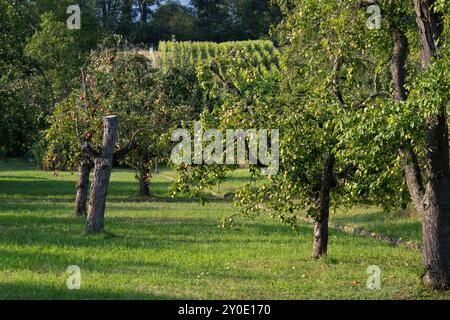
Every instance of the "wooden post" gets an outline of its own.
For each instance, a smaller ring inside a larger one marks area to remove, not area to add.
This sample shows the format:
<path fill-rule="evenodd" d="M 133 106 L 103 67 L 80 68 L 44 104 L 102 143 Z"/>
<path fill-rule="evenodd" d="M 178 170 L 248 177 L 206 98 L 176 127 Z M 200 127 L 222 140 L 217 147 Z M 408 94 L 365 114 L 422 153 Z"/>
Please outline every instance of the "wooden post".
<path fill-rule="evenodd" d="M 104 118 L 104 130 L 102 148 L 99 156 L 94 158 L 94 175 L 92 185 L 90 191 L 90 196 L 87 221 L 86 226 L 86 233 L 95 233 L 103 231 L 104 223 L 104 217 L 107 191 L 112 167 L 115 144 L 117 140 L 117 134 L 118 120 L 117 116 L 108 116 Z"/>

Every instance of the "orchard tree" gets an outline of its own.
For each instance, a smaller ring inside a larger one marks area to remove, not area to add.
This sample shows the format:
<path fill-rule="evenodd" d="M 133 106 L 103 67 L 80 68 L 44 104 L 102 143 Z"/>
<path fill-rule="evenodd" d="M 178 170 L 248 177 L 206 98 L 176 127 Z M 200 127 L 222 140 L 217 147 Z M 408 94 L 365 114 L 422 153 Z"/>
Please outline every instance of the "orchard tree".
<path fill-rule="evenodd" d="M 382 82 L 389 85 L 389 95 L 366 103 L 363 111 L 343 119 L 343 124 L 347 129 L 342 137 L 340 157 L 358 162 L 358 168 L 361 173 L 361 179 L 368 182 L 367 187 L 372 193 L 382 191 L 378 178 L 370 175 L 375 169 L 380 173 L 376 176 L 394 176 L 393 172 L 398 172 L 396 168 L 401 168 L 406 186 L 399 185 L 396 193 L 408 192 L 414 206 L 422 218 L 424 272 L 422 278 L 424 285 L 435 288 L 448 288 L 450 266 L 449 262 L 450 224 L 448 209 L 449 198 L 448 175 L 448 152 L 447 107 L 449 99 L 449 62 L 448 45 L 449 5 L 443 1 L 375 1 L 361 1 L 360 6 L 365 9 L 367 5 L 379 5 L 382 13 L 382 22 L 379 29 L 364 31 L 368 41 L 362 46 L 357 44 L 356 48 L 361 52 L 379 52 L 390 57 L 384 60 L 389 73 L 389 81 Z M 391 197 L 394 193 L 388 193 L 383 197 Z M 349 32 L 341 34 L 346 37 Z M 356 87 L 355 94 L 360 90 Z"/>
<path fill-rule="evenodd" d="M 123 44 L 118 46 L 106 46 L 92 53 L 86 68 L 82 73 L 82 89 L 74 90 L 68 98 L 58 105 L 54 113 L 49 119 L 51 126 L 47 133 L 48 148 L 46 158 L 47 167 L 58 169 L 67 169 L 78 167 L 79 177 L 77 187 L 76 216 L 82 215 L 86 213 L 87 190 L 89 183 L 89 175 L 93 164 L 92 157 L 83 146 L 90 145 L 92 149 L 100 149 L 102 142 L 103 117 L 110 115 L 117 115 L 119 119 L 117 147 L 114 156 L 114 162 L 119 161 L 136 169 L 141 196 L 149 196 L 149 186 L 154 160 L 164 160 L 168 152 L 169 141 L 167 134 L 171 127 L 176 127 L 180 121 L 191 113 L 192 108 L 180 102 L 189 102 L 185 96 L 188 92 L 192 96 L 192 88 L 186 87 L 188 82 L 181 82 L 180 73 L 163 73 L 153 68 L 152 62 L 133 48 Z"/>
<path fill-rule="evenodd" d="M 422 216 L 425 272 L 422 279 L 425 285 L 437 288 L 447 287 L 449 279 L 449 245 L 450 225 L 448 210 L 448 139 L 446 113 L 449 95 L 448 24 L 449 5 L 443 1 L 415 1 L 414 5 L 409 1 L 342 1 L 338 3 L 327 1 L 291 1 L 289 16 L 279 28 L 280 40 L 286 39 L 287 77 L 290 91 L 304 95 L 306 105 L 313 103 L 311 111 L 323 117 L 317 124 L 322 128 L 332 128 L 330 132 L 326 132 L 322 181 L 333 160 L 354 167 L 355 172 L 345 184 L 343 199 L 361 198 L 390 204 L 405 205 L 405 188 L 398 175 L 403 171 L 410 196 L 417 210 Z M 365 14 L 367 5 L 378 4 L 381 8 L 383 22 L 374 30 Z M 321 224 L 326 224 L 327 210 L 321 212 L 324 186 L 319 191 L 318 210 L 315 229 L 315 243 L 321 238 Z M 300 149 L 286 159 L 294 159 L 303 153 Z M 285 173 L 292 178 L 294 170 Z M 316 143 L 324 141 L 315 136 Z M 331 94 L 335 98 L 334 102 L 330 100 Z M 272 191 L 269 198 L 274 198 Z"/>
<path fill-rule="evenodd" d="M 79 73 L 81 62 L 88 52 L 101 37 L 91 10 L 87 10 L 89 1 L 81 1 L 83 26 L 82 30 L 68 30 L 65 23 L 68 16 L 66 11 L 71 1 L 40 0 L 36 1 L 20 1 L 14 4 L 10 1 L 0 1 L 1 24 L 0 47 L 1 56 L 0 71 L 1 76 L 0 85 L 0 92 L 4 117 L 0 121 L 0 144 L 7 147 L 9 155 L 22 156 L 32 148 L 41 144 L 40 131 L 44 130 L 48 125 L 45 120 L 48 115 L 52 113 L 56 103 L 65 98 L 76 83 L 75 78 Z"/>
<path fill-rule="evenodd" d="M 170 153 L 170 140 L 169 133 L 178 126 L 181 121 L 193 118 L 202 104 L 202 94 L 198 85 L 192 81 L 196 77 L 191 67 L 180 67 L 167 70 L 157 70 L 152 65 L 152 61 L 140 54 L 137 50 L 128 48 L 115 53 L 110 51 L 109 53 L 103 52 L 101 60 L 92 66 L 95 76 L 93 80 L 100 92 L 107 92 L 104 105 L 109 105 L 114 113 L 121 117 L 121 130 L 126 130 L 130 133 L 139 130 L 139 134 L 135 136 L 135 148 L 122 162 L 136 169 L 139 182 L 139 195 L 144 196 L 150 196 L 149 185 L 152 175 L 155 162 L 167 160 Z"/>
<path fill-rule="evenodd" d="M 45 162 L 49 168 L 58 169 L 70 169 L 78 166 L 79 178 L 77 185 L 77 196 L 75 214 L 79 216 L 86 214 L 86 207 L 90 173 L 93 166 L 93 150 L 98 150 L 102 147 L 103 124 L 103 118 L 110 115 L 118 116 L 121 124 L 118 128 L 117 147 L 114 156 L 114 161 L 123 160 L 130 151 L 136 147 L 137 134 L 142 130 L 138 127 L 144 120 L 136 123 L 136 118 L 140 116 L 140 111 L 133 108 L 132 100 L 135 92 L 123 92 L 133 86 L 121 88 L 122 83 L 117 82 L 118 74 L 113 71 L 117 66 L 125 80 L 126 74 L 124 65 L 128 65 L 128 75 L 137 70 L 132 67 L 138 67 L 144 76 L 151 77 L 151 73 L 145 73 L 150 70 L 141 70 L 141 63 L 150 63 L 144 56 L 132 54 L 126 55 L 122 50 L 102 48 L 91 54 L 86 70 L 82 70 L 80 78 L 81 88 L 73 91 L 67 99 L 57 105 L 55 112 L 49 119 L 51 126 L 47 132 L 48 149 L 45 158 Z M 119 54 L 125 61 L 116 58 Z M 147 81 L 144 85 L 150 85 Z M 119 95 L 118 90 L 122 90 Z M 85 148 L 89 145 L 89 149 Z"/>
<path fill-rule="evenodd" d="M 391 34 L 391 57 L 390 64 L 392 79 L 392 98 L 377 108 L 368 109 L 366 114 L 357 120 L 365 127 L 356 126 L 354 131 L 350 133 L 351 138 L 369 143 L 364 148 L 370 150 L 371 155 L 378 157 L 392 146 L 397 147 L 398 161 L 403 168 L 411 200 L 422 219 L 424 272 L 422 278 L 424 285 L 435 288 L 444 288 L 450 286 L 450 247 L 449 191 L 449 166 L 447 108 L 449 101 L 449 64 L 449 23 L 450 5 L 444 1 L 414 1 L 414 5 L 409 1 L 391 3 L 379 1 L 379 4 L 386 22 L 379 32 Z M 374 42 L 375 47 L 386 49 L 384 43 Z M 378 152 L 373 151 L 373 142 L 377 143 Z M 365 130 L 366 139 L 357 133 Z M 395 12 L 402 13 L 401 17 L 395 16 Z M 369 157 L 367 162 L 371 162 L 373 158 Z"/>
<path fill-rule="evenodd" d="M 48 108 L 48 98 L 50 94 L 48 87 L 42 80 L 42 70 L 36 65 L 35 61 L 25 54 L 24 47 L 26 41 L 30 34 L 28 20 L 25 14 L 27 6 L 25 4 L 13 5 L 8 1 L 1 0 L 0 5 L 0 107 L 2 114 L 0 121 L 0 145 L 5 148 L 9 156 L 20 156 L 27 152 L 38 137 L 39 131 L 45 124 L 45 118 Z"/>
<path fill-rule="evenodd" d="M 414 0 L 418 32 L 420 36 L 422 75 L 424 76 L 414 89 L 413 103 L 424 109 L 425 121 L 425 153 L 424 157 L 426 165 L 424 172 L 416 170 L 412 173 L 405 170 L 409 184 L 410 192 L 417 209 L 422 215 L 423 241 L 423 257 L 426 270 L 422 278 L 424 285 L 441 288 L 450 286 L 450 183 L 448 133 L 447 110 L 450 97 L 450 49 L 449 45 L 450 11 L 450 4 L 444 1 L 422 0 Z"/>
<path fill-rule="evenodd" d="M 68 96 L 77 79 L 82 62 L 82 58 L 79 54 L 78 49 L 78 44 L 71 30 L 69 30 L 63 22 L 57 20 L 56 15 L 51 12 L 41 15 L 40 29 L 31 38 L 26 45 L 25 50 L 28 56 L 32 57 L 43 71 L 44 79 L 51 87 L 53 101 L 59 101 Z"/>
<path fill-rule="evenodd" d="M 151 196 L 149 183 L 153 175 L 153 170 L 158 162 L 168 162 L 171 152 L 170 133 L 185 122 L 196 119 L 205 106 L 205 101 L 203 97 L 203 92 L 196 79 L 195 72 L 195 68 L 191 66 L 180 66 L 158 71 L 157 76 L 157 82 L 153 89 L 156 96 L 155 104 L 156 110 L 147 121 L 144 142 L 139 144 L 135 152 L 131 153 L 129 158 L 126 159 L 126 163 L 136 169 L 140 187 L 140 196 Z"/>
<path fill-rule="evenodd" d="M 305 211 L 315 220 L 312 255 L 315 259 L 327 254 L 328 241 L 328 222 L 330 206 L 351 205 L 354 200 L 379 201 L 385 194 L 393 194 L 389 199 L 383 198 L 383 202 L 386 206 L 405 203 L 405 193 L 392 192 L 401 184 L 398 178 L 402 174 L 393 168 L 390 175 L 381 173 L 374 166 L 368 171 L 372 177 L 376 175 L 381 190 L 377 192 L 367 187 L 369 179 L 367 174 L 363 184 L 358 177 L 362 174 L 356 162 L 339 156 L 342 148 L 349 147 L 340 141 L 346 129 L 343 125 L 343 120 L 364 109 L 365 105 L 373 102 L 387 94 L 380 85 L 383 79 L 388 79 L 387 70 L 382 70 L 383 61 L 388 55 L 380 53 L 368 55 L 357 50 L 357 45 L 366 42 L 363 32 L 367 22 L 364 11 L 350 2 L 330 5 L 328 1 L 306 1 L 280 26 L 280 40 L 285 42 L 285 67 L 280 72 L 262 73 L 255 65 L 250 52 L 239 51 L 218 59 L 200 69 L 199 76 L 206 90 L 221 100 L 221 107 L 213 110 L 211 116 L 205 118 L 213 118 L 216 126 L 227 128 L 279 128 L 281 141 L 280 162 L 280 171 L 261 186 L 250 185 L 237 195 L 246 215 L 253 217 L 263 212 L 276 217 L 295 227 L 300 209 Z M 205 174 L 195 174 L 199 170 L 208 170 L 201 166 L 190 171 L 183 168 L 178 190 L 183 190 L 185 184 L 204 187 Z M 344 37 L 336 36 L 347 31 L 351 22 L 359 32 Z M 380 69 L 375 75 L 369 72 L 374 69 Z M 201 178 L 199 184 L 193 177 Z M 323 20 L 324 15 L 330 18 Z"/>
<path fill-rule="evenodd" d="M 38 1 L 29 8 L 33 16 L 42 12 L 39 17 L 39 25 L 27 42 L 25 46 L 25 52 L 29 58 L 33 60 L 42 77 L 42 81 L 51 88 L 51 94 L 50 109 L 56 101 L 57 102 L 67 97 L 73 88 L 79 86 L 78 76 L 80 68 L 89 54 L 90 50 L 96 47 L 103 37 L 102 33 L 96 22 L 92 12 L 92 4 L 85 0 L 81 5 L 81 21 L 82 25 L 81 29 L 70 29 L 66 26 L 66 22 L 68 15 L 66 11 L 71 2 L 67 1 L 60 2 L 56 1 Z"/>
<path fill-rule="evenodd" d="M 298 32 L 299 26 L 307 24 L 306 29 L 318 26 L 325 31 L 327 25 L 333 27 L 316 40 L 320 43 L 335 44 L 342 55 L 344 63 L 334 65 L 346 72 L 335 77 L 326 74 L 338 100 L 347 101 L 345 94 L 346 88 L 354 96 L 362 96 L 367 91 L 363 85 L 369 75 L 373 78 L 374 92 L 360 103 L 352 103 L 344 111 L 337 126 L 345 129 L 339 137 L 335 155 L 346 162 L 355 163 L 357 180 L 346 184 L 354 192 L 378 196 L 382 199 L 392 200 L 401 197 L 406 188 L 400 183 L 390 192 L 386 192 L 386 184 L 397 179 L 400 167 L 403 172 L 411 200 L 422 217 L 423 241 L 423 251 L 425 270 L 422 278 L 425 285 L 437 288 L 449 287 L 449 235 L 450 225 L 448 210 L 449 195 L 448 182 L 448 135 L 446 115 L 449 96 L 448 24 L 449 6 L 443 1 L 341 1 L 334 10 L 335 14 L 326 11 L 330 1 L 311 2 L 305 1 L 294 8 L 284 27 L 292 49 L 297 50 L 304 45 L 315 46 L 306 41 L 313 32 Z M 362 19 L 368 5 L 380 5 L 382 21 L 377 28 L 365 28 Z M 305 53 L 300 50 L 298 65 L 306 64 L 307 68 L 317 62 L 322 53 L 330 55 L 333 51 L 323 49 Z M 362 72 L 354 64 L 365 60 L 371 67 Z M 324 20 L 309 21 L 309 17 L 314 17 L 314 12 L 326 16 Z M 315 74 L 320 74 L 323 68 L 314 67 Z"/>

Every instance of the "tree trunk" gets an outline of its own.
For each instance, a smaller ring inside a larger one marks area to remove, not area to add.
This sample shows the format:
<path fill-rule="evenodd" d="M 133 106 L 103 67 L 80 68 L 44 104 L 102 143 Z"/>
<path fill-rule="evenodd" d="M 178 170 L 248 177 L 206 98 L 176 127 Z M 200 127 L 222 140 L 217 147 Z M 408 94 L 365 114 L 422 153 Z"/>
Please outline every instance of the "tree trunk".
<path fill-rule="evenodd" d="M 150 197 L 149 178 L 151 173 L 151 169 L 149 166 L 149 160 L 147 156 L 143 156 L 140 158 L 139 169 L 139 184 L 140 188 L 139 195 L 143 197 Z"/>
<path fill-rule="evenodd" d="M 394 45 L 393 49 L 393 53 L 391 61 L 391 72 L 393 84 L 393 95 L 394 101 L 398 102 L 405 101 L 409 97 L 405 87 L 406 71 L 406 65 L 408 54 L 408 40 L 403 31 L 392 24 L 391 31 Z M 422 214 L 422 205 L 424 189 L 422 178 L 422 174 L 417 156 L 414 151 L 409 141 L 404 141 L 403 145 L 399 150 L 403 168 L 409 192 L 412 200 L 418 211 Z"/>
<path fill-rule="evenodd" d="M 91 160 L 82 160 L 78 168 L 79 176 L 77 183 L 76 205 L 75 212 L 75 216 L 80 217 L 86 215 L 86 208 L 88 195 L 89 179 L 90 174 L 92 166 Z"/>
<path fill-rule="evenodd" d="M 321 185 L 317 202 L 317 215 L 314 227 L 314 237 L 313 242 L 312 257 L 317 259 L 327 254 L 328 240 L 328 224 L 329 216 L 330 196 L 333 180 L 333 171 L 335 160 L 334 156 L 329 154 L 326 159 L 323 170 Z"/>
<path fill-rule="evenodd" d="M 424 285 L 436 288 L 447 287 L 449 283 L 450 267 L 450 187 L 448 179 L 449 173 L 448 134 L 445 109 L 443 106 L 440 114 L 434 115 L 427 119 L 426 144 L 427 153 L 426 157 L 428 181 L 424 187 L 422 174 L 417 157 L 409 143 L 405 141 L 405 146 L 400 150 L 407 183 L 411 198 L 416 208 L 422 217 L 423 247 L 423 259 L 426 270 L 422 278 Z M 391 66 L 391 70 L 394 88 L 394 100 L 403 101 L 407 99 L 407 94 L 404 84 L 406 73 L 405 69 L 407 54 L 407 39 L 401 30 L 393 28 L 394 51 Z M 415 3 L 423 50 L 422 55 L 422 63 L 424 70 L 430 66 L 433 53 L 436 49 L 434 42 L 437 38 L 433 27 L 429 26 L 432 21 L 436 21 L 428 10 L 430 2 L 416 0 Z"/>
<path fill-rule="evenodd" d="M 117 116 L 109 116 L 104 118 L 104 130 L 102 146 L 102 150 L 99 156 L 94 158 L 94 176 L 90 192 L 89 208 L 86 227 L 86 232 L 91 233 L 102 232 L 104 225 L 104 216 L 107 190 L 110 178 L 113 160 L 114 149 L 117 138 L 117 132 L 118 120 Z"/>
<path fill-rule="evenodd" d="M 149 10 L 148 5 L 146 0 L 140 0 L 138 4 L 139 6 L 140 14 L 140 18 L 143 23 L 147 23 L 148 21 L 148 12 Z"/>
<path fill-rule="evenodd" d="M 424 189 L 423 182 L 422 173 L 417 156 L 408 142 L 399 150 L 400 158 L 401 156 L 402 165 L 405 175 L 406 181 L 411 199 L 415 207 L 419 214 L 423 215 L 423 203 Z"/>
<path fill-rule="evenodd" d="M 432 8 L 436 1 L 434 0 L 414 0 L 414 3 L 416 15 L 416 20 L 419 31 L 420 37 L 422 59 L 422 66 L 424 70 L 432 65 L 432 59 L 435 55 L 437 51 L 437 41 L 442 32 L 442 17 L 434 12 Z"/>
<path fill-rule="evenodd" d="M 425 272 L 422 279 L 425 286 L 436 288 L 445 288 L 449 287 L 450 282 L 450 197 L 449 174 L 448 133 L 446 118 L 445 115 L 441 114 L 430 117 L 427 121 L 429 128 L 426 134 L 426 144 L 428 152 L 427 159 L 427 167 L 428 182 L 426 185 L 423 204 L 424 208 L 422 216 L 423 248 L 423 260 L 425 267 Z"/>
<path fill-rule="evenodd" d="M 150 195 L 149 182 L 148 184 L 147 178 L 147 174 L 143 172 L 140 172 L 139 180 L 139 184 L 140 188 L 139 195 L 143 197 L 149 197 Z"/>
<path fill-rule="evenodd" d="M 423 200 L 422 228 L 423 232 L 423 261 L 425 265 L 425 272 L 422 278 L 423 284 L 428 287 L 437 288 L 448 288 L 450 284 L 450 200 L 448 128 L 447 122 L 446 105 L 441 105 L 438 114 L 431 115 L 426 121 L 427 127 L 425 138 L 427 173 L 428 178 L 425 188 Z M 436 0 L 414 0 L 416 19 L 419 31 L 422 50 L 422 65 L 424 70 L 432 66 L 432 59 L 436 56 L 437 48 L 437 41 L 442 31 L 441 17 L 431 10 Z"/>

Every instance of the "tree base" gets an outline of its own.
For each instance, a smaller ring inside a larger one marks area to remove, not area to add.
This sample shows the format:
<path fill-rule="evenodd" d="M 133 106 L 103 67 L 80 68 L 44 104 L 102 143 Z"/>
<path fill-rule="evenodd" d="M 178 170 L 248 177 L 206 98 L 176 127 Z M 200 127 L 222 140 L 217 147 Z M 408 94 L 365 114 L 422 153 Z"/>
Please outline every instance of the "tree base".
<path fill-rule="evenodd" d="M 322 221 L 319 221 L 315 223 L 314 228 L 314 234 L 312 254 L 311 253 L 312 258 L 317 259 L 321 259 L 319 258 L 324 257 L 327 255 L 328 242 L 328 218 L 327 218 Z"/>
<path fill-rule="evenodd" d="M 74 216 L 78 218 L 81 217 L 86 217 L 87 214 L 86 211 L 80 211 L 76 210 L 74 214 Z"/>
<path fill-rule="evenodd" d="M 85 230 L 85 234 L 98 234 L 103 233 L 105 232 L 103 227 L 86 226 Z"/>
<path fill-rule="evenodd" d="M 450 289 L 450 286 L 448 278 L 443 272 L 434 272 L 430 270 L 429 270 L 422 275 L 422 283 L 424 287 L 435 290 L 442 290 L 442 291 Z"/>

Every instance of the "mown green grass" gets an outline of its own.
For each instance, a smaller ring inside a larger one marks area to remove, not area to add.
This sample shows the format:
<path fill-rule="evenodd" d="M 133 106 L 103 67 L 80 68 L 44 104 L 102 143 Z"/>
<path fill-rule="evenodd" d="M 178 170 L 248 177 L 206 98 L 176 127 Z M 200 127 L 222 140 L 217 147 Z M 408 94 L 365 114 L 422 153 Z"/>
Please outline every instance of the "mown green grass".
<path fill-rule="evenodd" d="M 372 239 L 353 236 L 331 230 L 328 258 L 316 261 L 309 258 L 312 236 L 311 225 L 303 224 L 298 234 L 277 221 L 265 218 L 254 221 L 240 219 L 237 229 L 223 230 L 218 227 L 220 219 L 237 211 L 232 203 L 219 199 L 204 206 L 182 198 L 170 200 L 167 189 L 174 173 L 166 170 L 156 175 L 152 184 L 153 199 L 145 201 L 136 197 L 137 187 L 133 172 L 126 170 L 113 170 L 112 179 L 106 216 L 106 234 L 87 236 L 83 233 L 84 219 L 72 217 L 76 175 L 62 172 L 57 176 L 34 169 L 32 165 L 11 160 L 0 165 L 0 299 L 267 299 L 449 299 L 450 294 L 425 291 L 420 288 L 421 259 L 418 251 L 388 245 Z M 68 265 L 79 265 L 82 273 L 82 290 L 68 290 L 66 286 Z M 382 271 L 381 290 L 368 290 L 366 284 L 368 276 L 366 272 L 368 265 L 378 265 Z M 227 192 L 247 179 L 245 173 L 239 172 L 220 188 Z"/>
<path fill-rule="evenodd" d="M 392 237 L 400 238 L 404 240 L 420 243 L 422 238 L 422 233 L 420 217 L 412 207 L 405 210 L 396 210 L 388 212 L 384 211 L 380 208 L 372 206 L 361 206 L 363 205 L 350 209 L 339 209 L 332 213 L 331 214 L 331 221 L 338 224 L 380 233 Z"/>

